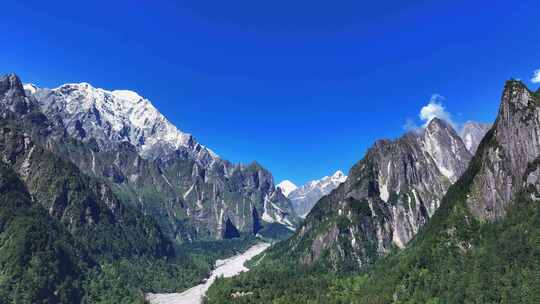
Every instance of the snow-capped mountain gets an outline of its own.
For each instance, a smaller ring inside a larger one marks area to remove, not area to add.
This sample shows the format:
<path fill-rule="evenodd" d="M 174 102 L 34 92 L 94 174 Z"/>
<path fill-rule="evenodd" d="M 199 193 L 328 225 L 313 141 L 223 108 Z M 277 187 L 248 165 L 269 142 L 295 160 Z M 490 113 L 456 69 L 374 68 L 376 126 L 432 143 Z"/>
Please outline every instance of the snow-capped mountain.
<path fill-rule="evenodd" d="M 485 135 L 489 130 L 491 128 L 491 124 L 480 123 L 472 121 L 467 121 L 464 125 L 459 135 L 462 139 L 465 144 L 466 148 L 474 155 L 477 150 L 478 146 Z"/>
<path fill-rule="evenodd" d="M 298 188 L 290 192 L 287 196 L 292 203 L 297 214 L 303 217 L 307 214 L 320 198 L 329 193 L 346 180 L 347 176 L 343 174 L 343 172 L 338 170 L 331 176 L 325 176 L 318 180 L 313 180 Z"/>
<path fill-rule="evenodd" d="M 41 89 L 29 83 L 24 86 L 26 91 L 36 97 L 43 112 L 48 116 L 55 115 L 60 117 L 69 135 L 84 141 L 93 137 L 101 149 L 106 150 L 112 149 L 118 144 L 126 141 L 135 146 L 142 157 L 150 159 L 154 159 L 168 155 L 181 148 L 187 149 L 195 158 L 203 163 L 210 163 L 218 157 L 215 153 L 196 142 L 190 134 L 181 131 L 164 117 L 152 104 L 149 100 L 144 98 L 135 92 L 127 90 L 116 90 L 110 91 L 94 87 L 87 83 L 66 84 L 54 89 Z"/>
<path fill-rule="evenodd" d="M 298 188 L 294 183 L 288 180 L 285 180 L 276 185 L 276 188 L 280 188 L 281 192 L 286 196 L 288 196 L 290 193 Z"/>
<path fill-rule="evenodd" d="M 74 163 L 85 173 L 108 181 L 127 204 L 140 209 L 146 214 L 154 216 L 169 236 L 180 241 L 210 238 L 216 239 L 234 237 L 242 233 L 263 234 L 278 224 L 285 225 L 290 231 L 294 229 L 299 220 L 293 210 L 291 202 L 275 188 L 272 174 L 255 162 L 248 165 L 230 163 L 196 141 L 191 135 L 180 130 L 165 118 L 149 101 L 133 91 L 123 90 L 106 90 L 94 87 L 88 83 L 64 84 L 56 89 L 43 89 L 29 83 L 20 88 L 27 103 L 38 107 L 51 127 L 48 135 L 41 139 L 49 149 Z M 14 74 L 13 79 L 20 81 Z"/>

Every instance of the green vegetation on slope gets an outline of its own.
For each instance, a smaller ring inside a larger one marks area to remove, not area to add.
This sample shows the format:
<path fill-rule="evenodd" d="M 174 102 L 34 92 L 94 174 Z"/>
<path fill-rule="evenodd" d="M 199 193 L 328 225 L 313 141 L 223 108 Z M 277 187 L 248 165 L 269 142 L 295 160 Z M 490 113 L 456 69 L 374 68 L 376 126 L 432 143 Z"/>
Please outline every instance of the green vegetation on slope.
<path fill-rule="evenodd" d="M 22 303 L 78 303 L 82 297 L 81 283 L 82 279 L 82 274 L 92 263 L 80 245 L 71 236 L 57 221 L 47 215 L 44 209 L 40 206 L 33 205 L 31 199 L 22 182 L 17 178 L 16 174 L 3 163 L 0 164 L 0 303 L 9 303 L 13 302 Z"/>
<path fill-rule="evenodd" d="M 253 238 L 232 240 L 225 242 L 204 242 L 174 247 L 161 231 L 155 220 L 124 204 L 104 182 L 84 174 L 72 163 L 46 150 L 39 144 L 29 141 L 21 127 L 7 120 L 1 120 L 0 152 L 9 160 L 9 165 L 1 164 L 8 178 L 4 183 L 0 206 L 0 303 L 80 303 L 130 303 L 143 302 L 143 292 L 177 292 L 199 283 L 210 271 L 216 259 L 231 255 L 246 248 L 255 242 Z M 22 172 L 30 172 L 22 181 L 12 169 Z"/>
<path fill-rule="evenodd" d="M 0 164 L 0 303 L 143 303 L 143 292 L 177 292 L 199 283 L 210 271 L 216 259 L 231 255 L 246 249 L 254 243 L 256 239 L 241 239 L 218 242 L 203 242 L 183 245 L 176 248 L 174 256 L 164 257 L 157 257 L 150 255 L 115 258 L 90 254 L 84 249 L 90 246 L 72 236 L 59 221 L 49 215 L 41 205 L 33 203 L 24 185 L 13 171 L 3 163 Z"/>
<path fill-rule="evenodd" d="M 143 257 L 131 258 L 122 258 L 112 261 L 104 261 L 100 266 L 90 270 L 84 283 L 87 294 L 85 301 L 89 303 L 144 303 L 144 292 L 180 292 L 201 282 L 203 278 L 207 277 L 217 259 L 224 258 L 245 250 L 257 241 L 253 238 L 247 239 L 241 239 L 207 242 L 200 242 L 182 245 L 175 249 L 177 253 L 174 257 L 160 258 Z"/>
<path fill-rule="evenodd" d="M 139 256 L 143 255 L 162 256 L 172 255 L 172 244 L 165 237 L 154 219 L 126 206 L 105 183 L 84 174 L 72 163 L 48 151 L 27 137 L 25 131 L 14 122 L 3 119 L 0 123 L 2 130 L 0 153 L 9 156 L 10 166 L 19 172 L 28 172 L 24 180 L 27 189 L 37 203 L 41 204 L 51 216 L 63 223 L 73 236 L 77 238 L 86 245 L 88 250 L 96 257 L 113 259 L 122 256 Z"/>
<path fill-rule="evenodd" d="M 540 303 L 540 224 L 540 205 L 530 197 L 534 189 L 523 191 L 509 207 L 505 218 L 494 222 L 483 222 L 474 217 L 465 203 L 472 180 L 479 170 L 482 160 L 478 156 L 473 159 L 468 170 L 458 182 L 450 188 L 436 214 L 405 250 L 393 253 L 377 262 L 366 272 L 354 274 L 330 274 L 315 268 L 304 268 L 287 263 L 286 255 L 280 260 L 263 261 L 253 270 L 236 278 L 219 280 L 209 289 L 207 303 L 391 303 Z M 491 131 L 481 145 L 496 145 Z M 233 297 L 239 292 L 243 292 L 242 297 Z M 539 166 L 538 161 L 530 166 Z"/>

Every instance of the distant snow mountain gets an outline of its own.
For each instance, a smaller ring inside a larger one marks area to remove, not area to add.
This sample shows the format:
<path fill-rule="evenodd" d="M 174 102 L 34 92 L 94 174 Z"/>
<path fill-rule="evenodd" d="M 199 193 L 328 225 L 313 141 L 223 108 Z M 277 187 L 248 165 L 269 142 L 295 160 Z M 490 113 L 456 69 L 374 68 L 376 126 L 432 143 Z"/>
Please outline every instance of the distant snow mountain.
<path fill-rule="evenodd" d="M 474 155 L 477 150 L 478 146 L 485 135 L 489 130 L 491 128 L 491 124 L 480 123 L 472 121 L 467 121 L 464 125 L 460 133 L 460 137 L 461 137 L 467 149 Z"/>
<path fill-rule="evenodd" d="M 305 217 L 320 198 L 328 194 L 347 179 L 347 176 L 338 170 L 331 176 L 326 176 L 318 180 L 313 180 L 302 186 L 294 189 L 287 194 L 284 193 L 292 203 L 294 209 L 298 215 Z M 284 181 L 283 183 L 288 181 Z"/>
<path fill-rule="evenodd" d="M 282 193 L 286 196 L 288 196 L 290 193 L 298 188 L 295 184 L 288 180 L 285 180 L 276 185 L 277 188 L 280 188 Z"/>

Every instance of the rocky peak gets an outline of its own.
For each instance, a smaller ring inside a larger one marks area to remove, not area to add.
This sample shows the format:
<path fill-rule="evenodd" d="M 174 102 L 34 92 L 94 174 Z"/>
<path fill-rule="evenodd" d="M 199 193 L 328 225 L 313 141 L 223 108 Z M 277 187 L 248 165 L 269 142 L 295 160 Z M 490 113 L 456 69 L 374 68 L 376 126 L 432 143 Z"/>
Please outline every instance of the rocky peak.
<path fill-rule="evenodd" d="M 12 96 L 17 95 L 24 96 L 24 89 L 21 81 L 17 75 L 13 74 L 7 74 L 1 77 L 0 78 L 0 94 L 6 94 L 7 91 L 12 92 Z"/>
<path fill-rule="evenodd" d="M 363 159 L 354 165 L 345 181 L 334 190 L 320 199 L 307 216 L 304 224 L 287 243 L 286 250 L 308 264 L 318 262 L 336 269 L 362 268 L 395 247 L 403 248 L 437 210 L 444 194 L 450 185 L 463 174 L 472 156 L 450 124 L 435 117 L 423 130 L 407 133 L 395 140 L 379 140 L 368 151 Z M 293 203 L 295 190 L 289 197 Z"/>
<path fill-rule="evenodd" d="M 423 142 L 425 151 L 429 154 L 437 166 L 441 173 L 453 183 L 457 180 L 466 167 L 471 156 L 464 144 L 450 124 L 438 118 L 435 118 L 430 121 L 425 130 L 423 136 Z"/>
<path fill-rule="evenodd" d="M 467 202 L 473 213 L 482 219 L 494 220 L 504 216 L 509 203 L 513 201 L 515 195 L 523 186 L 523 180 L 528 167 L 540 154 L 540 101 L 521 81 L 507 81 L 503 92 L 498 116 L 491 131 L 486 137 L 482 144 L 482 150 L 477 153 L 476 158 L 480 165 L 473 181 Z"/>
<path fill-rule="evenodd" d="M 434 117 L 434 118 L 430 120 L 426 127 L 426 130 L 430 132 L 436 132 L 441 129 L 453 129 L 450 125 L 449 123 L 442 119 L 437 117 Z"/>
<path fill-rule="evenodd" d="M 7 109 L 17 114 L 26 114 L 30 109 L 30 103 L 26 95 L 21 81 L 17 75 L 13 74 L 8 74 L 0 77 L 0 103 L 4 104 Z"/>

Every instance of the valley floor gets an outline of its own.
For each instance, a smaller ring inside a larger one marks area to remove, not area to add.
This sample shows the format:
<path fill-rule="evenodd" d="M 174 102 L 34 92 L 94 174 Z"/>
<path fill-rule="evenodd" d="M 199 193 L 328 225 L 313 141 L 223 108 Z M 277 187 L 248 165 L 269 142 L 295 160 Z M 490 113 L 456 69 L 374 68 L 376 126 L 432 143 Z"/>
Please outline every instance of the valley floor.
<path fill-rule="evenodd" d="M 145 296 L 147 301 L 152 304 L 197 304 L 202 302 L 202 298 L 215 280 L 220 277 L 231 277 L 243 272 L 250 270 L 244 266 L 244 263 L 266 250 L 271 245 L 268 243 L 258 243 L 242 253 L 225 260 L 218 260 L 216 263 L 216 269 L 213 270 L 209 278 L 202 284 L 193 287 L 181 293 L 171 293 L 157 294 L 149 293 Z"/>

